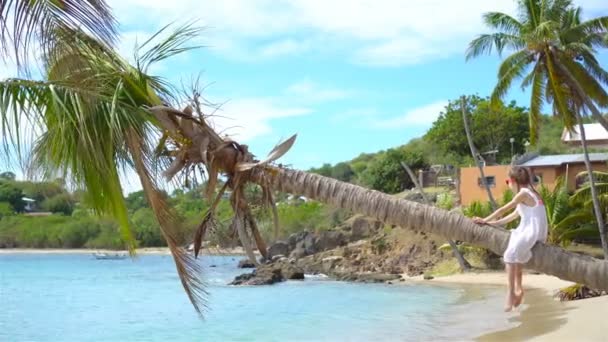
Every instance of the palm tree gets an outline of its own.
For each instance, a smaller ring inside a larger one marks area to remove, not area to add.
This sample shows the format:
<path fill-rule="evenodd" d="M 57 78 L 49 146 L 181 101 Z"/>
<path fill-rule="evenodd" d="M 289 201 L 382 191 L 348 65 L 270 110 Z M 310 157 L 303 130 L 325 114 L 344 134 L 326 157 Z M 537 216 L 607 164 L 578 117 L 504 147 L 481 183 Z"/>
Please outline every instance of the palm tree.
<path fill-rule="evenodd" d="M 200 108 L 197 96 L 193 96 L 184 110 L 177 110 L 172 104 L 184 102 L 174 96 L 173 88 L 162 79 L 148 74 L 148 67 L 153 63 L 188 49 L 184 44 L 199 30 L 186 25 L 155 45 L 152 40 L 145 42 L 134 66 L 128 64 L 106 45 L 81 32 L 58 40 L 49 51 L 45 79 L 40 81 L 13 79 L 0 82 L 0 120 L 2 127 L 2 145 L 7 151 L 14 148 L 24 153 L 24 138 L 18 135 L 22 127 L 42 126 L 44 133 L 33 144 L 34 163 L 43 173 L 64 175 L 86 188 L 93 204 L 99 213 L 112 215 L 119 221 L 125 241 L 132 241 L 125 204 L 118 175 L 123 169 L 135 169 L 173 255 L 181 282 L 196 310 L 201 310 L 205 294 L 197 264 L 183 249 L 174 214 L 159 191 L 159 170 L 169 179 L 183 179 L 205 168 L 208 179 L 207 195 L 214 200 L 194 237 L 197 254 L 206 230 L 213 227 L 215 206 L 225 189 L 232 189 L 231 201 L 235 212 L 233 227 L 247 250 L 252 249 L 251 236 L 262 253 L 265 248 L 242 192 L 246 184 L 252 182 L 261 185 L 268 201 L 272 190 L 304 195 L 332 205 L 377 218 L 388 223 L 412 228 L 479 245 L 500 254 L 506 247 L 509 234 L 506 230 L 479 226 L 461 215 L 408 201 L 350 184 L 316 175 L 272 165 L 273 161 L 282 156 L 294 144 L 295 136 L 275 148 L 264 161 L 257 161 L 244 145 L 223 138 L 212 129 Z M 540 271 L 600 289 L 608 289 L 608 262 L 577 255 L 556 247 L 536 244 L 530 266 Z M 226 180 L 218 192 L 215 185 L 221 172 Z"/>
<path fill-rule="evenodd" d="M 597 236 L 597 230 L 593 226 L 588 224 L 594 220 L 592 206 L 584 206 L 578 209 L 571 205 L 570 197 L 563 178 L 561 176 L 556 182 L 555 186 L 552 190 L 544 184 L 539 187 L 539 191 L 544 202 L 547 213 L 549 230 L 548 238 L 548 242 L 557 245 L 567 246 L 573 238 L 585 236 Z"/>
<path fill-rule="evenodd" d="M 608 72 L 601 67 L 595 56 L 596 48 L 608 48 L 608 41 L 604 38 L 608 31 L 608 17 L 601 17 L 582 22 L 581 17 L 581 9 L 573 6 L 570 0 L 518 0 L 519 10 L 519 20 L 507 14 L 495 12 L 486 13 L 483 17 L 486 25 L 498 32 L 487 34 L 482 34 L 471 42 L 466 54 L 467 60 L 486 53 L 491 53 L 494 47 L 500 55 L 506 49 L 514 52 L 501 63 L 498 74 L 499 79 L 492 95 L 492 101 L 496 102 L 506 94 L 514 80 L 522 79 L 522 88 L 531 87 L 530 122 L 531 142 L 536 143 L 541 107 L 544 102 L 553 103 L 553 111 L 562 121 L 567 129 L 572 130 L 577 124 L 582 138 L 586 168 L 591 173 L 591 165 L 589 161 L 584 129 L 581 116 L 587 111 L 591 113 L 592 117 L 608 129 L 608 122 L 596 107 L 608 107 L 608 94 L 602 85 L 608 85 Z M 608 239 L 606 235 L 606 229 L 595 189 L 593 176 L 590 181 L 594 210 L 605 256 L 608 260 Z"/>

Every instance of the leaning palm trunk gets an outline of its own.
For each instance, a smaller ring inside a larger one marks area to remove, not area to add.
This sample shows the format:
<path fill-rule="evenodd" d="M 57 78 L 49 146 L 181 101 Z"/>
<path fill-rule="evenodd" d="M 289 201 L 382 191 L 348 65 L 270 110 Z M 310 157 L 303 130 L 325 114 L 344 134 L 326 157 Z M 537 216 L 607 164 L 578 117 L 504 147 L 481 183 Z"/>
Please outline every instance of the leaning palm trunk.
<path fill-rule="evenodd" d="M 508 243 L 509 233 L 506 229 L 478 225 L 460 214 L 402 199 L 386 194 L 315 174 L 269 166 L 252 170 L 251 181 L 258 183 L 264 183 L 270 180 L 274 189 L 281 191 L 303 195 L 331 205 L 376 218 L 386 223 L 435 234 L 456 240 L 465 241 L 488 249 L 498 254 L 502 255 Z M 533 248 L 533 257 L 527 265 L 534 269 L 563 279 L 585 284 L 594 288 L 608 290 L 608 262 L 590 257 L 566 251 L 559 247 L 538 243 Z"/>
<path fill-rule="evenodd" d="M 209 174 L 210 179 L 215 179 L 220 171 L 228 178 L 227 185 L 233 189 L 233 197 L 232 201 L 236 214 L 235 222 L 247 221 L 248 210 L 246 201 L 240 194 L 244 184 L 253 182 L 261 186 L 268 193 L 270 189 L 295 194 L 300 194 L 334 206 L 376 218 L 386 223 L 439 235 L 449 239 L 463 241 L 484 247 L 501 255 L 506 248 L 510 233 L 504 229 L 477 225 L 463 215 L 420 204 L 322 176 L 270 165 L 270 163 L 284 154 L 294 142 L 295 136 L 275 148 L 264 161 L 257 161 L 245 146 L 232 141 L 225 141 L 210 128 L 203 119 L 195 119 L 190 108 L 182 112 L 166 107 L 156 107 L 151 109 L 169 136 L 176 140 L 172 172 L 187 172 L 194 164 L 203 164 L 213 172 Z M 568 280 L 585 284 L 594 288 L 608 290 L 608 262 L 568 252 L 558 247 L 537 243 L 533 249 L 533 257 L 528 265 L 536 270 Z M 205 232 L 212 222 L 213 212 L 208 212 L 196 235 L 195 253 L 198 253 Z M 177 141 L 185 142 L 182 146 Z"/>

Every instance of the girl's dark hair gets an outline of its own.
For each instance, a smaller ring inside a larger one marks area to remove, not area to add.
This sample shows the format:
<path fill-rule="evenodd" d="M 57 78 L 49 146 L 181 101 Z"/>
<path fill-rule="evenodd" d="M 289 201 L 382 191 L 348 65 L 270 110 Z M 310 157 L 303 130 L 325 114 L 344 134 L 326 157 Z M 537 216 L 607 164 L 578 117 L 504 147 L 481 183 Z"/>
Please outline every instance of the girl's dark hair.
<path fill-rule="evenodd" d="M 534 175 L 532 171 L 528 168 L 521 166 L 513 166 L 509 172 L 509 177 L 515 180 L 516 183 L 520 186 L 533 186 L 534 179 Z"/>
<path fill-rule="evenodd" d="M 535 178 L 534 174 L 532 170 L 526 167 L 520 166 L 513 166 L 509 172 L 509 177 L 516 181 L 518 188 L 518 192 L 522 186 L 526 186 L 535 193 L 538 198 L 542 199 L 541 195 L 538 192 L 534 187 L 534 182 Z"/>

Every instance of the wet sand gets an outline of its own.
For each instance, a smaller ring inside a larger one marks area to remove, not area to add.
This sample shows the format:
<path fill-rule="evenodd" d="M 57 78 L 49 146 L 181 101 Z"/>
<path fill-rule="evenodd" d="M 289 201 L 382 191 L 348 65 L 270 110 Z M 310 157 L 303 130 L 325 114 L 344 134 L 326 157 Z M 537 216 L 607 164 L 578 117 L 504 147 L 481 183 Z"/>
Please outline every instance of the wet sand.
<path fill-rule="evenodd" d="M 565 341 L 608 341 L 608 328 L 605 323 L 608 312 L 608 296 L 565 302 L 561 302 L 553 297 L 559 289 L 574 284 L 555 277 L 546 275 L 524 274 L 525 300 L 521 307 L 510 313 L 501 312 L 503 301 L 499 302 L 500 306 L 495 307 L 496 311 L 486 319 L 496 321 L 492 332 L 478 336 L 475 340 L 483 342 L 504 341 L 548 341 L 552 342 Z M 494 286 L 505 291 L 506 283 L 506 276 L 504 272 L 490 272 L 486 273 L 468 273 L 436 278 L 429 281 L 423 280 L 419 277 L 408 278 L 409 281 L 440 285 Z M 463 301 L 472 300 L 480 300 L 473 297 L 469 298 L 463 297 Z M 497 304 L 495 298 L 490 305 Z M 502 324 L 503 328 L 495 329 Z M 488 328 L 491 323 L 487 322 Z"/>

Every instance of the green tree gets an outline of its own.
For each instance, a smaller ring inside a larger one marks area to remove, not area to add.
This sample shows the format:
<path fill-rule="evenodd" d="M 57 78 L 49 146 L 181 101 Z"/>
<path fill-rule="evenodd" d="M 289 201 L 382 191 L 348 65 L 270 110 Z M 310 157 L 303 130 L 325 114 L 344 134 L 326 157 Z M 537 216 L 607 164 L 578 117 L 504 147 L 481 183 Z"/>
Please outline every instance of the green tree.
<path fill-rule="evenodd" d="M 309 171 L 323 176 L 330 177 L 331 177 L 332 171 L 332 165 L 328 163 L 324 163 L 320 168 L 313 168 Z"/>
<path fill-rule="evenodd" d="M 604 88 L 608 83 L 608 72 L 602 68 L 596 57 L 596 49 L 608 47 L 608 40 L 604 39 L 608 32 L 608 16 L 598 17 L 585 21 L 581 21 L 581 7 L 575 7 L 570 0 L 518 0 L 519 14 L 517 19 L 505 13 L 493 12 L 484 14 L 483 18 L 487 26 L 497 32 L 489 34 L 483 34 L 471 42 L 467 51 L 467 59 L 491 52 L 494 47 L 499 54 L 506 50 L 513 53 L 501 63 L 498 74 L 498 82 L 492 94 L 492 100 L 495 104 L 505 95 L 515 80 L 522 79 L 522 87 L 531 86 L 530 121 L 531 142 L 535 145 L 537 138 L 542 106 L 545 101 L 553 104 L 553 112 L 560 118 L 567 129 L 572 130 L 577 126 L 581 136 L 587 171 L 591 172 L 591 165 L 588 156 L 582 119 L 583 113 L 588 112 L 608 130 L 608 122 L 597 107 L 608 108 L 608 94 Z M 608 239 L 599 201 L 591 174 L 590 185 L 592 201 L 605 258 L 608 259 Z"/>
<path fill-rule="evenodd" d="M 134 212 L 140 209 L 145 208 L 149 208 L 149 205 L 146 198 L 145 194 L 143 190 L 134 192 L 128 194 L 125 200 L 126 204 L 127 207 L 130 212 Z"/>
<path fill-rule="evenodd" d="M 65 215 L 71 215 L 74 209 L 74 202 L 70 194 L 66 193 L 62 193 L 64 194 L 59 194 L 49 198 L 43 201 L 41 205 L 44 210 L 55 213 L 61 213 Z"/>
<path fill-rule="evenodd" d="M 12 182 L 0 181 L 0 202 L 6 202 L 10 204 L 13 210 L 17 212 L 21 212 L 24 210 L 25 204 L 23 200 L 23 194 L 21 190 Z"/>
<path fill-rule="evenodd" d="M 525 151 L 524 142 L 529 137 L 528 118 L 525 108 L 517 106 L 513 101 L 507 105 L 500 104 L 497 108 L 492 108 L 489 98 L 482 98 L 475 95 L 466 97 L 474 145 L 482 152 L 498 150 L 497 162 L 509 162 L 511 157 L 511 146 L 510 139 L 514 138 L 513 149 L 513 154 L 520 154 Z M 460 100 L 450 101 L 444 110 L 426 134 L 425 139 L 439 146 L 444 153 L 450 153 L 463 157 L 471 155 L 465 132 L 461 109 Z"/>
<path fill-rule="evenodd" d="M 0 179 L 4 180 L 13 181 L 17 178 L 16 177 L 15 173 L 8 171 L 0 173 Z"/>
<path fill-rule="evenodd" d="M 404 170 L 400 163 L 404 162 L 410 166 L 413 170 L 424 168 L 427 164 L 421 154 L 408 152 L 404 146 L 397 148 L 388 150 L 377 155 L 370 165 L 366 169 L 363 175 L 361 176 L 362 182 L 373 189 L 388 193 L 397 193 L 413 187 L 414 185 L 407 173 Z"/>
<path fill-rule="evenodd" d="M 47 199 L 65 193 L 65 190 L 61 186 L 54 182 L 40 182 L 24 181 L 16 183 L 17 186 L 22 189 L 24 196 L 35 200 L 38 202 L 42 202 Z"/>
<path fill-rule="evenodd" d="M 351 167 L 348 163 L 344 162 L 341 162 L 337 164 L 332 168 L 330 176 L 333 178 L 346 182 L 350 182 L 355 175 L 355 174 Z"/>
<path fill-rule="evenodd" d="M 139 208 L 132 216 L 132 220 L 135 232 L 136 239 L 140 242 L 140 246 L 144 247 L 161 246 L 165 246 L 166 244 L 163 239 L 160 230 L 159 224 L 155 218 L 153 211 L 149 208 Z"/>
<path fill-rule="evenodd" d="M 14 210 L 12 206 L 9 202 L 0 202 L 0 219 L 2 219 L 2 217 L 9 216 L 14 214 Z"/>

